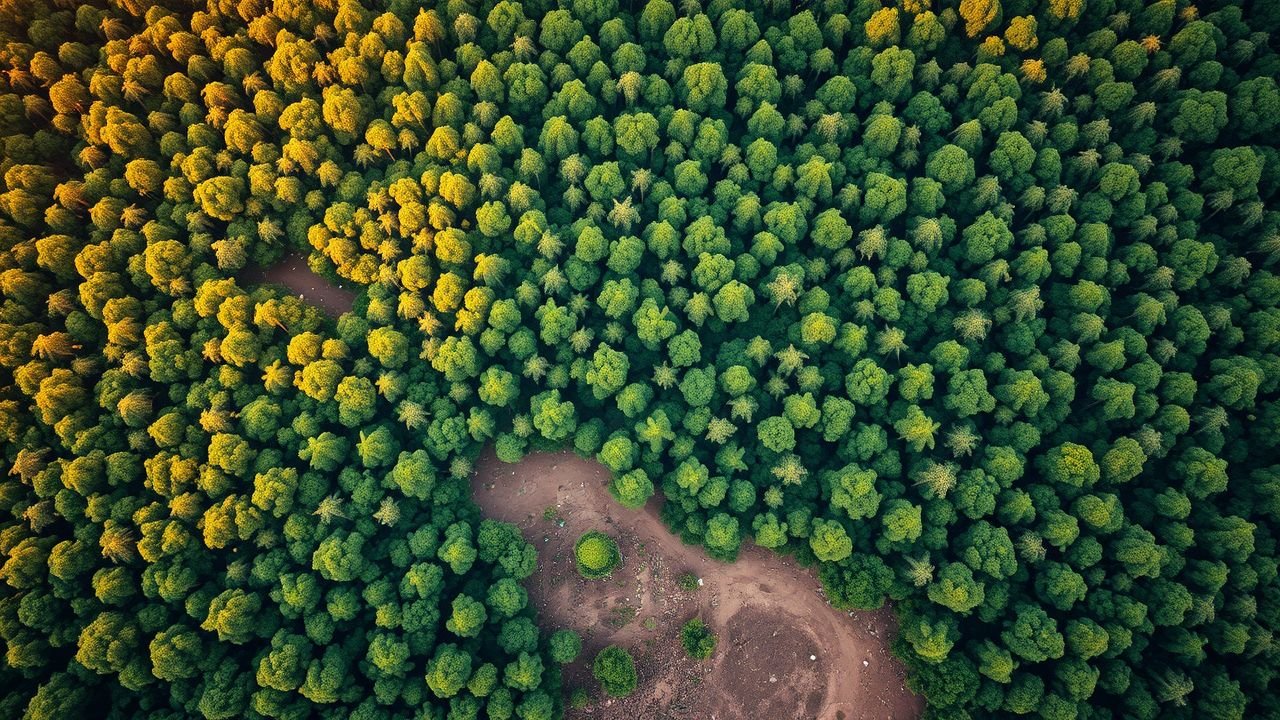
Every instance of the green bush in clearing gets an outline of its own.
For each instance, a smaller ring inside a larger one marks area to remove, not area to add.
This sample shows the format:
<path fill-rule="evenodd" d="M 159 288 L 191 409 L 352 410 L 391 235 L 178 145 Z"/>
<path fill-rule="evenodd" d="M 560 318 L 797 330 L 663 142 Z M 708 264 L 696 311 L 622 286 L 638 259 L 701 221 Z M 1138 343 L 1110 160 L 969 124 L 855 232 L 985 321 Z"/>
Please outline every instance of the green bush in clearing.
<path fill-rule="evenodd" d="M 625 697 L 635 690 L 637 677 L 632 658 L 626 650 L 616 645 L 610 645 L 599 652 L 593 663 L 593 674 L 607 694 L 616 698 Z"/>
<path fill-rule="evenodd" d="M 601 579 L 609 576 L 621 561 L 621 555 L 616 542 L 608 536 L 597 531 L 591 531 L 584 534 L 575 545 L 575 556 L 579 573 L 584 577 L 590 579 Z"/>
<path fill-rule="evenodd" d="M 717 642 L 717 637 L 701 620 L 696 618 L 690 620 L 682 627 L 680 635 L 682 645 L 690 657 L 698 660 L 709 658 L 714 652 Z"/>

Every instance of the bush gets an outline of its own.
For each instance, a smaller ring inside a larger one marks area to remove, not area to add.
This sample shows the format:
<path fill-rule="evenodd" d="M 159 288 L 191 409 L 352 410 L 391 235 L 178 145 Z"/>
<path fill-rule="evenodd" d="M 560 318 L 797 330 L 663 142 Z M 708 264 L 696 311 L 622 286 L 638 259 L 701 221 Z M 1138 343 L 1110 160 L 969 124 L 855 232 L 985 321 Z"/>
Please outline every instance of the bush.
<path fill-rule="evenodd" d="M 625 649 L 615 645 L 610 645 L 599 652 L 595 658 L 592 669 L 593 674 L 607 694 L 616 698 L 626 697 L 636 689 L 637 678 L 632 657 Z"/>
<path fill-rule="evenodd" d="M 685 572 L 678 577 L 677 581 L 677 585 L 682 591 L 691 592 L 696 590 L 700 587 L 699 582 L 699 578 L 694 572 Z"/>
<path fill-rule="evenodd" d="M 579 538 L 574 549 L 578 571 L 586 579 L 600 579 L 608 577 L 621 561 L 621 555 L 617 544 L 611 537 L 597 531 L 589 531 Z"/>
<path fill-rule="evenodd" d="M 682 628 L 680 634 L 681 643 L 689 656 L 695 659 L 707 659 L 713 654 L 717 644 L 717 636 L 700 619 L 694 618 L 685 623 Z"/>
<path fill-rule="evenodd" d="M 581 640 L 578 634 L 571 630 L 564 629 L 554 632 L 551 636 L 549 642 L 549 653 L 552 660 L 561 664 L 567 664 L 573 662 L 581 651 Z"/>

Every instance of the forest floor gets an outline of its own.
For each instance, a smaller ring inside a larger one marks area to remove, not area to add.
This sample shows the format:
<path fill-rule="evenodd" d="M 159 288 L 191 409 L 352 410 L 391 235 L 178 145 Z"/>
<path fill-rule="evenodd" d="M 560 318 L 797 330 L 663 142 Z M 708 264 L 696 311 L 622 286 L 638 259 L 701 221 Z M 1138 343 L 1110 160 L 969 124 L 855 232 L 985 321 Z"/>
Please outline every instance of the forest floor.
<path fill-rule="evenodd" d="M 273 283 L 285 286 L 301 299 L 318 307 L 325 313 L 335 317 L 352 309 L 356 293 L 334 284 L 310 269 L 305 255 L 291 252 L 269 267 L 249 267 L 241 273 L 239 280 L 243 286 L 260 283 Z"/>
<path fill-rule="evenodd" d="M 656 497 L 641 511 L 623 509 L 608 493 L 609 470 L 569 452 L 533 454 L 513 466 L 498 461 L 490 448 L 482 457 L 473 480 L 473 497 L 487 516 L 516 524 L 539 551 L 538 571 L 525 583 L 546 630 L 569 627 L 583 636 L 583 653 L 565 671 L 566 688 L 584 687 L 594 694 L 587 709 L 567 711 L 568 720 L 793 720 L 906 720 L 920 717 L 924 702 L 904 687 L 905 669 L 888 648 L 898 628 L 891 608 L 853 614 L 833 609 L 824 598 L 814 572 L 772 552 L 749 544 L 735 563 L 725 564 L 707 557 L 700 547 L 684 545 L 659 519 L 660 498 Z M 589 669 L 596 652 L 613 643 L 625 648 L 635 656 L 639 682 L 635 693 L 622 700 L 602 698 Z M 609 580 L 587 581 L 578 576 L 573 556 L 574 541 L 588 529 L 606 532 L 618 541 L 624 561 Z M 679 641 L 680 626 L 693 616 L 702 618 L 720 638 L 714 656 L 705 662 L 688 659 Z M 703 584 L 692 591 L 681 590 L 676 580 L 691 571 Z"/>

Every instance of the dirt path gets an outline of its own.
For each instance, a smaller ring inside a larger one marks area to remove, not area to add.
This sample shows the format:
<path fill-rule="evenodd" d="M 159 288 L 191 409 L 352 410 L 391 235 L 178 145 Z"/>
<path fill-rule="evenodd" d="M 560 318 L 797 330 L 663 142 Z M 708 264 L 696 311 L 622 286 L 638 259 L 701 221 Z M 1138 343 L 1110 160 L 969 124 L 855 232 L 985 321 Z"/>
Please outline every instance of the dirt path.
<path fill-rule="evenodd" d="M 273 283 L 285 286 L 305 301 L 315 305 L 328 314 L 335 317 L 352 309 L 356 293 L 340 285 L 335 285 L 309 268 L 306 256 L 299 253 L 289 253 L 268 268 L 253 267 L 245 269 L 239 279 L 242 284 Z"/>
<path fill-rule="evenodd" d="M 897 628 L 892 611 L 846 613 L 833 609 L 820 593 L 815 573 L 764 549 L 750 545 L 732 565 L 711 560 L 697 547 L 684 545 L 659 521 L 657 498 L 642 511 L 626 511 L 607 493 L 608 469 L 570 453 L 534 454 L 515 465 L 503 464 L 488 450 L 480 460 L 473 482 L 473 497 L 488 516 L 517 524 L 539 551 L 539 569 L 527 584 L 545 628 L 571 627 L 584 636 L 583 656 L 566 670 L 566 687 L 585 687 L 594 693 L 592 706 L 568 713 L 568 718 L 663 720 L 915 719 L 922 713 L 923 701 L 903 687 L 904 669 L 887 648 Z M 601 699 L 588 669 L 596 651 L 609 644 L 620 644 L 635 655 L 640 680 L 637 692 L 624 700 Z M 591 528 L 606 532 L 618 539 L 625 561 L 609 580 L 586 582 L 577 575 L 572 552 L 575 539 Z M 698 663 L 686 657 L 678 639 L 680 625 L 697 615 L 720 636 L 714 658 Z M 681 590 L 675 581 L 686 571 L 701 577 L 702 586 L 692 591 Z"/>

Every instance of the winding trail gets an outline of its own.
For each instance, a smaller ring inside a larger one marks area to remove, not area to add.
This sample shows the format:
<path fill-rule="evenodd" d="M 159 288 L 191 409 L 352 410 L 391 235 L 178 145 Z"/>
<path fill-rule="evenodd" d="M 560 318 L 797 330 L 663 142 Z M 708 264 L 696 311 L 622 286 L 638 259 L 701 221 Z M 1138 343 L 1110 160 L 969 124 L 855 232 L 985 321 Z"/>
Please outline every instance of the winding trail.
<path fill-rule="evenodd" d="M 609 644 L 620 644 L 635 655 L 640 679 L 636 692 L 621 701 L 596 696 L 586 709 L 567 713 L 569 718 L 644 720 L 785 720 L 793 718 L 914 720 L 923 712 L 923 701 L 904 687 L 904 668 L 888 649 L 897 627 L 891 608 L 850 614 L 832 608 L 822 595 L 814 573 L 777 554 L 754 546 L 745 547 L 738 561 L 729 565 L 708 558 L 699 547 L 683 545 L 659 520 L 660 499 L 655 498 L 640 512 L 624 509 L 608 494 L 609 470 L 568 452 L 534 454 L 514 465 L 501 463 L 489 449 L 481 458 L 472 482 L 473 497 L 487 516 L 516 524 L 539 551 L 539 569 L 526 583 L 544 628 L 571 627 L 584 637 L 584 653 L 566 669 L 566 686 L 597 690 L 588 667 L 597 650 Z M 571 548 L 578 537 L 591 528 L 606 532 L 618 539 L 625 561 L 609 580 L 589 582 L 577 576 Z M 701 617 L 720 637 L 714 657 L 698 663 L 685 656 L 678 639 L 680 625 L 692 616 Z M 675 580 L 688 571 L 701 578 L 702 587 L 686 592 Z"/>

